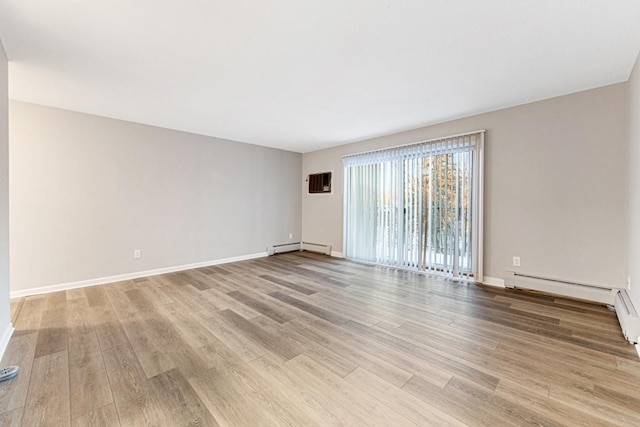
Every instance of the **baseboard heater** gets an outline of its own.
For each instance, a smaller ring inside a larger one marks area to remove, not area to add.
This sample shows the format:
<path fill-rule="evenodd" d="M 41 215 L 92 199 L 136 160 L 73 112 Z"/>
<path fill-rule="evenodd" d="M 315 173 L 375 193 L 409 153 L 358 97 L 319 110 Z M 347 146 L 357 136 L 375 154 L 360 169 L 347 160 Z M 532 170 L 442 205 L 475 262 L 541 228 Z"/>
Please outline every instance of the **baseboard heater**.
<path fill-rule="evenodd" d="M 528 290 L 532 290 L 574 298 L 579 299 L 597 302 L 604 304 L 613 305 L 615 296 L 619 289 L 600 285 L 583 283 L 561 279 L 546 277 L 532 274 L 510 271 L 506 271 L 505 284 L 506 288 L 518 288 Z"/>
<path fill-rule="evenodd" d="M 331 256 L 331 245 L 322 244 L 306 242 L 302 242 L 301 246 L 301 250 L 322 253 Z"/>
<path fill-rule="evenodd" d="M 301 242 L 296 242 L 294 243 L 286 243 L 282 244 L 270 245 L 267 248 L 267 252 L 269 256 L 281 253 L 296 251 L 301 251 Z"/>
<path fill-rule="evenodd" d="M 640 331 L 640 319 L 637 313 L 626 290 L 622 289 L 617 292 L 614 301 L 615 310 L 624 335 L 627 341 L 633 344 L 637 344 L 639 339 Z"/>
<path fill-rule="evenodd" d="M 267 252 L 269 256 L 281 253 L 296 251 L 308 251 L 320 253 L 325 254 L 331 256 L 331 245 L 321 244 L 306 242 L 296 242 L 294 243 L 289 243 L 270 245 L 267 248 Z"/>

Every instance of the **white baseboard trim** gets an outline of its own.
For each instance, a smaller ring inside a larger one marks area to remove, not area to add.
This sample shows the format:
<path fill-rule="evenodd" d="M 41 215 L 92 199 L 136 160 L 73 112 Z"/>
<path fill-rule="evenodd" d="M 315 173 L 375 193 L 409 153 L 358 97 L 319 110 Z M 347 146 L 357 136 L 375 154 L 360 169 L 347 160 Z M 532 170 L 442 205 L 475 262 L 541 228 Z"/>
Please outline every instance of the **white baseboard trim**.
<path fill-rule="evenodd" d="M 343 253 L 342 252 L 332 251 L 331 250 L 331 255 L 332 257 L 341 258 L 345 258 Z"/>
<path fill-rule="evenodd" d="M 5 330 L 0 341 L 0 361 L 3 357 L 5 352 L 8 345 L 10 339 L 14 331 L 14 327 L 10 321 Z"/>
<path fill-rule="evenodd" d="M 85 287 L 110 283 L 163 274 L 185 270 L 234 262 L 260 258 L 268 256 L 267 252 L 261 252 L 252 254 L 189 264 L 124 274 L 73 282 L 15 291 L 10 292 L 10 298 L 16 298 L 34 295 L 43 294 Z"/>
<path fill-rule="evenodd" d="M 505 288 L 505 281 L 504 279 L 496 278 L 485 276 L 483 276 L 482 284 L 489 286 L 504 288 Z"/>
<path fill-rule="evenodd" d="M 639 344 L 637 344 L 636 343 L 635 348 L 637 352 L 639 357 L 640 357 L 640 344 Z M 638 339 L 639 343 L 640 343 L 640 337 L 638 337 Z"/>

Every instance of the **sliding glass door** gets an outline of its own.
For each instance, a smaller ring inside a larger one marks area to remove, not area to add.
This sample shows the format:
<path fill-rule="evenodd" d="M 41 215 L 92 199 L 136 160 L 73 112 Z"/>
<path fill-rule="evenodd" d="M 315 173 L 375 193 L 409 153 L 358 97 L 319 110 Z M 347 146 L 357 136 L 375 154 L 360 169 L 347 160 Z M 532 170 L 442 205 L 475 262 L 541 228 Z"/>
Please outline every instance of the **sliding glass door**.
<path fill-rule="evenodd" d="M 483 132 L 471 134 L 345 157 L 345 255 L 353 259 L 436 273 L 458 278 L 475 279 L 481 272 L 481 168 Z"/>

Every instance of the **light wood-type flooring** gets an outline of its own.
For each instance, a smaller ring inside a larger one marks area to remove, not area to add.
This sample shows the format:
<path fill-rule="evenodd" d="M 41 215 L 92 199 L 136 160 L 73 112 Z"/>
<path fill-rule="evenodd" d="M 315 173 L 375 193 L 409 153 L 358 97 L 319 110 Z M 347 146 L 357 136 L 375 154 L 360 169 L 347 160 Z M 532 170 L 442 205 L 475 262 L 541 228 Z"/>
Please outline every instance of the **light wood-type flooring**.
<path fill-rule="evenodd" d="M 0 425 L 5 426 L 138 426 L 254 426 L 373 425 L 388 426 L 565 425 L 569 426 L 640 425 L 640 362 L 632 345 L 625 344 L 614 313 L 601 306 L 518 291 L 488 288 L 389 268 L 369 266 L 304 252 L 288 254 L 37 296 L 12 301 L 12 320 L 16 329 L 1 364 L 22 367 L 16 379 L 0 384 Z"/>

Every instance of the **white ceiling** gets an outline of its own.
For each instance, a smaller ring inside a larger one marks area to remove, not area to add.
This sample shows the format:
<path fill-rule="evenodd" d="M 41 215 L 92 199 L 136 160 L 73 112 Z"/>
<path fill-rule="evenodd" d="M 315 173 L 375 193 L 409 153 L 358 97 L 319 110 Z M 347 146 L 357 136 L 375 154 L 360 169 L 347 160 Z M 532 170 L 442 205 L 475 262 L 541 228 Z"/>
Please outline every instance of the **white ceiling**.
<path fill-rule="evenodd" d="M 0 35 L 10 61 L 10 96 L 14 99 L 245 142 L 304 152 L 627 80 L 640 48 L 640 0 L 179 0 L 0 0 Z"/>

